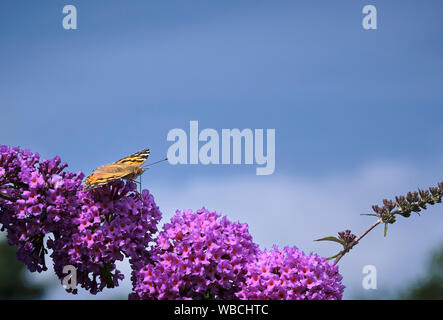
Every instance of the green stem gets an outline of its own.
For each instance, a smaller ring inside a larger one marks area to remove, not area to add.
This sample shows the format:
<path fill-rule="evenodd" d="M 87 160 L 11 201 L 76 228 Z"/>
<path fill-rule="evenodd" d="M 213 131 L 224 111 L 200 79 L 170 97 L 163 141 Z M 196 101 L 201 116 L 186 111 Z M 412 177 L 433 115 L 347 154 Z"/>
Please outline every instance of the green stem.
<path fill-rule="evenodd" d="M 337 264 L 344 255 L 348 252 L 356 245 L 357 245 L 360 240 L 364 237 L 372 230 L 382 222 L 381 219 L 378 220 L 366 230 L 355 240 L 346 248 L 340 252 L 336 259 L 335 258 L 334 264 Z"/>

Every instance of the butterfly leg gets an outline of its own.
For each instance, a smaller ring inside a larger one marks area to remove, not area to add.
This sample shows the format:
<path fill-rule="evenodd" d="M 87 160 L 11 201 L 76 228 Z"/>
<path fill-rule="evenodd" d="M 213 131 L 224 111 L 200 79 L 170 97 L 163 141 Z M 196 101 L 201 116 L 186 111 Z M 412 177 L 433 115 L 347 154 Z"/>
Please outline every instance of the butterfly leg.
<path fill-rule="evenodd" d="M 141 178 L 140 176 L 140 181 L 134 180 L 130 180 L 136 184 L 138 184 L 140 186 L 138 191 L 139 195 L 140 200 L 141 199 L 141 195 L 142 187 L 141 182 Z"/>

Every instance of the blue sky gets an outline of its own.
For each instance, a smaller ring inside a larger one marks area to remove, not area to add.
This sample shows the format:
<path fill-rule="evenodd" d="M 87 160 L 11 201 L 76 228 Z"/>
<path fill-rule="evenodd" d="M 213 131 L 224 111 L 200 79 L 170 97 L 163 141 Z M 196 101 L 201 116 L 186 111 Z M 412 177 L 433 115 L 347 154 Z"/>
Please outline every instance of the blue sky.
<path fill-rule="evenodd" d="M 265 128 L 276 128 L 276 170 L 272 176 L 255 176 L 255 166 L 189 166 L 163 164 L 151 169 L 144 177 L 144 186 L 152 191 L 168 219 L 176 209 L 206 206 L 248 223 L 257 242 L 268 247 L 273 243 L 294 245 L 328 255 L 337 248 L 324 244 L 312 243 L 312 239 L 350 227 L 358 233 L 371 221 L 359 215 L 384 198 L 436 183 L 443 178 L 441 142 L 443 135 L 443 89 L 442 3 L 434 1 L 248 1 L 84 1 L 51 1 L 43 2 L 3 0 L 0 5 L 0 108 L 2 116 L 0 143 L 30 148 L 46 157 L 59 155 L 70 164 L 70 170 L 88 172 L 100 165 L 150 146 L 152 161 L 163 158 L 170 144 L 165 137 L 172 128 L 188 129 L 190 120 L 198 120 L 201 128 Z M 441 224 L 441 208 L 437 207 L 419 219 L 406 220 L 393 226 L 392 239 L 382 239 L 381 231 L 343 260 L 343 271 L 348 288 L 347 297 L 360 290 L 362 264 L 379 265 L 379 274 L 389 288 L 419 273 L 427 252 L 443 239 L 436 226 Z M 362 9 L 365 4 L 377 5 L 379 29 L 367 31 L 361 27 Z M 73 3 L 78 9 L 78 30 L 63 30 L 62 25 L 62 7 Z M 409 250 L 403 244 L 420 225 L 430 233 L 423 239 L 411 241 Z M 419 249 L 422 255 L 419 259 L 412 253 Z M 404 262 L 415 260 L 403 268 Z M 58 291 L 54 296 L 65 296 Z"/>

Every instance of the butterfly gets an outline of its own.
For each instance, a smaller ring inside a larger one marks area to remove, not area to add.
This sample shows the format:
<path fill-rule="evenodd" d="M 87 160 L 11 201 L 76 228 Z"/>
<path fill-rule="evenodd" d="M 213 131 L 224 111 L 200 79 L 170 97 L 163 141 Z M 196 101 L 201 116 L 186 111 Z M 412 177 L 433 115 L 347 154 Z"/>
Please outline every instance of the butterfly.
<path fill-rule="evenodd" d="M 141 166 L 146 161 L 150 154 L 150 149 L 145 149 L 126 157 L 119 160 L 111 164 L 101 166 L 93 171 L 94 172 L 85 179 L 86 186 L 85 190 L 89 190 L 97 188 L 107 184 L 112 181 L 119 179 L 135 180 L 139 176 L 145 171 Z"/>

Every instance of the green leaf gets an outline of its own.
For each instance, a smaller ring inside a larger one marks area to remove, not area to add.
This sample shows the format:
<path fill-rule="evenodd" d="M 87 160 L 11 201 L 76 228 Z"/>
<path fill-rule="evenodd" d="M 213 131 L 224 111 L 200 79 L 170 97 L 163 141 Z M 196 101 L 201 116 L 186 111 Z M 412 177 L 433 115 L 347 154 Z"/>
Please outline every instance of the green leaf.
<path fill-rule="evenodd" d="M 205 300 L 215 300 L 215 297 L 210 294 L 209 291 L 208 291 L 205 296 L 204 299 Z"/>
<path fill-rule="evenodd" d="M 327 236 L 329 237 L 326 237 L 319 239 L 313 241 L 330 241 L 339 243 L 344 247 L 345 247 L 345 243 L 344 241 L 337 238 L 338 237 L 331 236 Z"/>
<path fill-rule="evenodd" d="M 107 284 L 107 288 L 114 288 L 114 283 L 113 281 L 111 272 L 109 270 L 109 266 L 110 265 L 106 264 L 100 269 L 101 273 L 101 274 L 105 280 L 106 284 Z"/>

